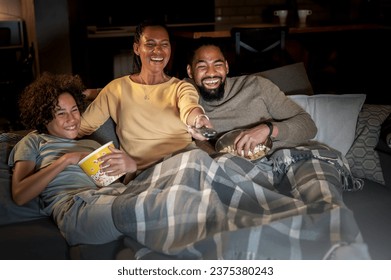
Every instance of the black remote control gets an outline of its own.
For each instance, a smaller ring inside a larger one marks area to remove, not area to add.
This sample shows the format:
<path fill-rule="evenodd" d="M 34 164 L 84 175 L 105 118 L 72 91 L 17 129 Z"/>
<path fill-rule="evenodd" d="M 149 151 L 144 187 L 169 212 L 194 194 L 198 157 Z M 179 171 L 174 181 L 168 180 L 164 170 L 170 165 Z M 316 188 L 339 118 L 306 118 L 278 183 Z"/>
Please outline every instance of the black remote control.
<path fill-rule="evenodd" d="M 217 131 L 213 129 L 205 127 L 200 127 L 202 128 L 194 128 L 194 130 L 198 133 L 199 133 L 205 137 L 205 138 L 210 139 L 215 137 L 217 133 Z"/>

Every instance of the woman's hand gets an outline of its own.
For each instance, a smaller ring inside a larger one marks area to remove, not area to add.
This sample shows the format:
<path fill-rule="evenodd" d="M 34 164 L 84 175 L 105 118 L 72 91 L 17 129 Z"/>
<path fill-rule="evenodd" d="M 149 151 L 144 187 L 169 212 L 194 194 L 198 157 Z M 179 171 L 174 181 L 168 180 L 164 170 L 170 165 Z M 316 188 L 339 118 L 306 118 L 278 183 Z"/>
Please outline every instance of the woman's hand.
<path fill-rule="evenodd" d="M 193 121 L 193 125 L 187 125 L 188 131 L 194 139 L 203 141 L 208 140 L 214 137 L 216 133 L 213 129 L 213 126 L 208 117 L 204 114 L 199 114 L 195 116 Z M 202 128 L 206 128 L 206 132 L 205 130 L 199 130 Z"/>
<path fill-rule="evenodd" d="M 208 140 L 214 138 L 216 134 L 216 131 L 208 127 L 199 128 L 188 126 L 188 131 L 194 139 L 202 141 Z"/>
<path fill-rule="evenodd" d="M 125 173 L 134 173 L 137 169 L 137 165 L 134 159 L 133 159 L 125 152 L 115 148 L 109 147 L 112 153 L 104 155 L 98 159 L 101 163 L 100 165 L 101 171 L 113 176 L 117 175 L 121 175 Z"/>

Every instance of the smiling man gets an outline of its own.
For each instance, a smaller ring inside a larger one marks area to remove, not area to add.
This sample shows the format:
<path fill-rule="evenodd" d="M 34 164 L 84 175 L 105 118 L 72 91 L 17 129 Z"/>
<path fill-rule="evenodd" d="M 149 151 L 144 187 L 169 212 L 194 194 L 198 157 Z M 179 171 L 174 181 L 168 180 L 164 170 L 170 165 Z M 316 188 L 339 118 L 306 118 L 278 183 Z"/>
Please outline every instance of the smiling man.
<path fill-rule="evenodd" d="M 219 135 L 233 129 L 248 128 L 245 132 L 241 133 L 236 140 L 236 151 L 242 151 L 246 154 L 260 144 L 264 143 L 269 136 L 273 141 L 273 149 L 284 147 L 292 147 L 305 143 L 316 135 L 317 129 L 310 115 L 285 95 L 274 83 L 267 79 L 256 75 L 246 75 L 234 77 L 227 77 L 229 70 L 229 64 L 221 50 L 217 45 L 209 44 L 204 44 L 195 49 L 187 66 L 188 80 L 194 84 L 198 90 L 201 97 L 200 103 L 213 124 Z"/>

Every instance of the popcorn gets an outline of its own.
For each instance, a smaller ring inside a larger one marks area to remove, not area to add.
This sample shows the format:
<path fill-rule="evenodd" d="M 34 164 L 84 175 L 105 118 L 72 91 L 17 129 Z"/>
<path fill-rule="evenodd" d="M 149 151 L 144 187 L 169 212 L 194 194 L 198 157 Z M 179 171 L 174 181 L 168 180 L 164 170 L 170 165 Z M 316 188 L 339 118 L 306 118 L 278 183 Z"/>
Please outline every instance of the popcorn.
<path fill-rule="evenodd" d="M 125 174 L 125 173 L 119 175 L 113 176 L 109 175 L 104 172 L 100 170 L 100 163 L 98 160 L 98 158 L 106 154 L 111 153 L 109 146 L 114 147 L 113 142 L 114 141 L 110 141 L 96 150 L 91 153 L 80 161 L 78 164 L 84 171 L 87 175 L 93 179 L 97 186 L 101 187 L 106 186 L 112 183 Z"/>
<path fill-rule="evenodd" d="M 224 147 L 222 150 L 218 151 L 224 153 L 229 153 L 243 157 L 251 160 L 255 160 L 260 158 L 264 156 L 268 153 L 270 149 L 267 146 L 260 144 L 254 148 L 254 151 L 249 151 L 248 156 L 244 155 L 244 151 L 242 150 L 240 153 L 240 154 L 235 150 L 233 145 L 228 146 Z"/>

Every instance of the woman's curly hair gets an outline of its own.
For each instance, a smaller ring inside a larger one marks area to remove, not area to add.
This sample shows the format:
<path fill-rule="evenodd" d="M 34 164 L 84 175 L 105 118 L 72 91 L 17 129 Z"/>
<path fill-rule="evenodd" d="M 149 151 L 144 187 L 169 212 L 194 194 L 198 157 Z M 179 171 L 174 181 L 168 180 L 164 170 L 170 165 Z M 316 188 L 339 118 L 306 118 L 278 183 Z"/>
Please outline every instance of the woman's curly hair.
<path fill-rule="evenodd" d="M 24 89 L 19 99 L 20 118 L 23 125 L 28 129 L 35 129 L 40 133 L 47 132 L 46 125 L 54 119 L 54 114 L 56 106 L 58 106 L 58 99 L 60 95 L 66 92 L 72 95 L 75 100 L 80 112 L 83 112 L 87 106 L 87 102 L 83 93 L 85 87 L 80 77 L 76 75 L 66 74 L 53 74 L 45 72 L 38 78 Z"/>

